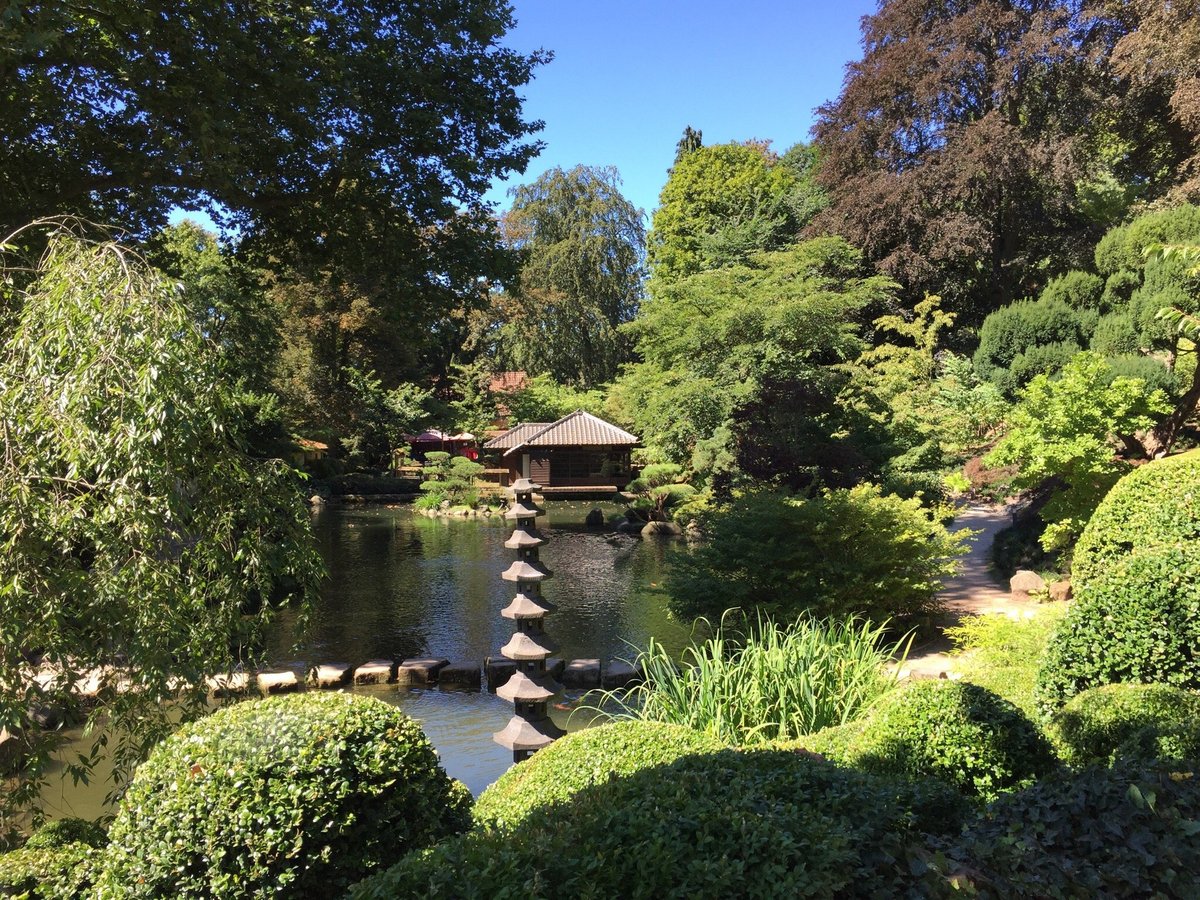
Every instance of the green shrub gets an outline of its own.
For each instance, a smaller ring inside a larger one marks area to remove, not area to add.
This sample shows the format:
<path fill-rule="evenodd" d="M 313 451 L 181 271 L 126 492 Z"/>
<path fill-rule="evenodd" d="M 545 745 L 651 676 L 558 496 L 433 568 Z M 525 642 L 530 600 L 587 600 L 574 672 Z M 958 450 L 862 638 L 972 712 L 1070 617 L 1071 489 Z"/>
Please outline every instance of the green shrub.
<path fill-rule="evenodd" d="M 439 768 L 436 753 L 415 722 L 384 701 L 343 693 L 293 695 L 237 704 L 184 727 L 157 747 L 139 769 L 121 802 L 109 836 L 99 894 L 101 898 L 135 897 L 289 898 L 328 897 L 412 848 L 422 847 L 469 826 L 469 794 Z"/>
<path fill-rule="evenodd" d="M 46 823 L 31 835 L 24 847 L 28 849 L 54 849 L 63 847 L 69 844 L 78 843 L 97 848 L 105 846 L 108 842 L 107 832 L 95 822 L 75 817 L 68 817 Z"/>
<path fill-rule="evenodd" d="M 1138 328 L 1127 311 L 1122 310 L 1105 315 L 1098 322 L 1090 343 L 1090 349 L 1107 356 L 1114 356 L 1138 353 L 1141 348 L 1141 341 Z"/>
<path fill-rule="evenodd" d="M 992 381 L 1007 398 L 1014 398 L 1038 375 L 1054 375 L 1063 369 L 1082 349 L 1079 343 L 1072 341 L 1034 345 L 1017 354 L 1006 369 L 996 371 L 992 377 Z"/>
<path fill-rule="evenodd" d="M 1099 309 L 1105 284 L 1103 279 L 1092 273 L 1075 270 L 1050 280 L 1042 292 L 1038 300 L 1060 302 L 1077 309 Z"/>
<path fill-rule="evenodd" d="M 1179 394 L 1179 373 L 1168 368 L 1164 362 L 1156 357 L 1128 354 L 1105 357 L 1113 378 L 1139 378 L 1151 389 L 1161 390 L 1165 395 L 1173 397 Z"/>
<path fill-rule="evenodd" d="M 1112 684 L 1084 691 L 1074 697 L 1050 719 L 1047 731 L 1065 762 L 1075 766 L 1112 762 L 1116 758 L 1131 756 L 1182 759 L 1200 759 L 1200 695 L 1171 686 L 1159 684 Z"/>
<path fill-rule="evenodd" d="M 717 622 L 728 609 L 737 608 L 751 614 L 757 611 L 781 623 L 805 616 L 840 619 L 856 613 L 878 622 L 887 619 L 909 620 L 930 615 L 941 609 L 937 596 L 942 578 L 958 570 L 955 557 L 963 552 L 967 534 L 949 535 L 935 513 L 923 508 L 919 500 L 883 495 L 876 486 L 862 485 L 849 490 L 830 490 L 806 499 L 764 490 L 750 492 L 706 513 L 701 524 L 709 542 L 675 558 L 667 583 L 672 612 L 687 622 L 700 615 Z"/>
<path fill-rule="evenodd" d="M 1120 559 L 1096 573 L 1078 590 L 1074 604 L 1053 636 L 1038 677 L 1037 694 L 1039 705 L 1047 714 L 1086 689 L 1112 683 L 1163 683 L 1189 689 L 1200 689 L 1200 583 L 1200 543 L 1184 547 L 1165 547 L 1135 553 Z"/>
<path fill-rule="evenodd" d="M 447 501 L 453 506 L 474 506 L 478 503 L 479 497 L 476 481 L 484 469 L 483 465 L 462 456 L 455 456 L 443 451 L 431 451 L 426 454 L 423 470 L 424 479 L 420 485 L 422 508 L 430 508 Z"/>
<path fill-rule="evenodd" d="M 982 687 L 959 681 L 925 680 L 912 683 L 882 699 L 862 722 L 861 733 L 847 741 L 843 749 L 830 745 L 832 759 L 871 773 L 917 779 L 935 778 L 954 786 L 966 795 L 989 799 L 1040 776 L 1054 767 L 1053 749 L 1030 720 L 1014 705 Z"/>
<path fill-rule="evenodd" d="M 83 842 L 69 842 L 53 847 L 26 847 L 0 855 L 0 897 L 28 898 L 28 900 L 73 900 L 84 895 L 95 883 L 102 851 Z"/>
<path fill-rule="evenodd" d="M 1128 224 L 1110 229 L 1096 246 L 1095 260 L 1098 271 L 1106 276 L 1122 271 L 1139 271 L 1148 263 L 1144 251 L 1152 245 L 1182 243 L 1200 237 L 1200 207 L 1184 204 L 1173 208 L 1151 212 L 1140 216 Z"/>
<path fill-rule="evenodd" d="M 906 655 L 909 640 L 886 641 L 884 626 L 851 617 L 842 622 L 801 620 L 784 627 L 762 619 L 744 633 L 719 631 L 712 638 L 686 649 L 682 667 L 656 642 L 637 659 L 646 679 L 624 698 L 612 697 L 628 717 L 685 725 L 731 744 L 747 744 L 793 738 L 848 721 L 896 685 L 896 678 L 884 669 L 889 660 Z"/>
<path fill-rule="evenodd" d="M 1000 798 L 948 851 L 952 867 L 960 867 L 961 879 L 987 898 L 1194 898 L 1200 896 L 1200 841 L 1196 837 L 1200 811 L 1200 790 L 1194 770 L 1119 765 L 1113 768 L 1093 767 L 1081 773 L 1060 772 L 1026 789 Z"/>
<path fill-rule="evenodd" d="M 1124 476 L 1102 500 L 1083 531 L 1075 549 L 1072 564 L 1072 576 L 1077 589 L 1117 560 L 1133 552 L 1165 546 L 1184 546 L 1200 542 L 1200 449 L 1149 463 Z"/>
<path fill-rule="evenodd" d="M 552 804 L 565 802 L 574 794 L 586 788 L 670 762 L 686 755 L 720 750 L 724 746 L 719 740 L 683 726 L 654 722 L 623 721 L 610 723 L 568 734 L 531 758 L 511 768 L 481 794 L 473 811 L 476 823 L 501 827 L 515 825 Z"/>
<path fill-rule="evenodd" d="M 922 830 L 953 835 L 962 823 L 944 789 L 898 783 L 839 768 L 798 753 L 778 750 L 727 751 L 689 756 L 584 789 L 567 802 L 528 819 L 516 831 L 478 831 L 443 843 L 423 854 L 411 854 L 394 868 L 357 886 L 350 895 L 357 900 L 409 897 L 470 898 L 631 897 L 773 898 L 784 897 L 884 897 L 931 896 L 917 887 Z"/>
<path fill-rule="evenodd" d="M 1060 300 L 1048 299 L 1035 301 L 1019 301 L 999 309 L 987 316 L 980 329 L 979 346 L 973 358 L 974 365 L 981 376 L 1011 393 L 1019 386 L 1009 379 L 1008 372 L 1019 356 L 1025 355 L 1023 383 L 1055 360 L 1065 361 L 1087 342 L 1096 323 L 1097 315 L 1094 310 L 1073 308 Z M 1034 354 L 1034 348 L 1057 348 Z M 1074 347 L 1069 354 L 1065 347 Z"/>

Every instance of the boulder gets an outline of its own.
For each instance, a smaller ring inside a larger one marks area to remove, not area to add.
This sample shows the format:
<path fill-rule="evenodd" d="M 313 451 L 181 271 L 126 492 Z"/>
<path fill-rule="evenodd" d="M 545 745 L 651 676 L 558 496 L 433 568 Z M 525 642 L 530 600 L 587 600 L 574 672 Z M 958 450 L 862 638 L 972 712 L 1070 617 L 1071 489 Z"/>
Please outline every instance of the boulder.
<path fill-rule="evenodd" d="M 1029 599 L 1032 594 L 1045 591 L 1047 587 L 1046 583 L 1037 573 L 1027 570 L 1018 570 L 1010 580 L 1010 593 L 1014 599 Z"/>
<path fill-rule="evenodd" d="M 555 680 L 559 680 L 565 667 L 565 660 L 558 657 L 551 657 L 546 659 L 545 664 L 547 674 Z"/>
<path fill-rule="evenodd" d="M 616 531 L 621 533 L 632 534 L 640 534 L 645 526 L 640 521 L 626 520 L 616 526 Z"/>
<path fill-rule="evenodd" d="M 1070 580 L 1066 579 L 1054 583 L 1049 586 L 1049 593 L 1052 600 L 1059 601 L 1067 601 L 1072 599 L 1073 593 L 1072 585 Z"/>
<path fill-rule="evenodd" d="M 680 526 L 673 522 L 652 521 L 645 524 L 640 533 L 643 538 L 659 537 L 662 538 L 671 538 L 683 536 L 683 531 Z"/>
<path fill-rule="evenodd" d="M 587 515 L 585 519 L 586 526 L 590 528 L 602 528 L 605 524 L 605 518 L 602 510 L 594 507 Z"/>

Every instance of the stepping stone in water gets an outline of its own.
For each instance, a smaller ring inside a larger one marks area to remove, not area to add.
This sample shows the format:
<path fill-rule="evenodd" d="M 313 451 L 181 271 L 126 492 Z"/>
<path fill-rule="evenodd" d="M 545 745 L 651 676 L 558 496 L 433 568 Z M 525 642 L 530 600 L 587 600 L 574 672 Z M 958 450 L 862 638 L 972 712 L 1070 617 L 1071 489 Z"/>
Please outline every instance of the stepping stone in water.
<path fill-rule="evenodd" d="M 488 657 L 485 661 L 485 673 L 488 690 L 493 692 L 506 683 L 516 670 L 516 663 L 503 657 Z"/>
<path fill-rule="evenodd" d="M 367 662 L 355 669 L 353 679 L 355 685 L 387 684 L 392 681 L 396 665 L 390 660 L 376 659 Z"/>
<path fill-rule="evenodd" d="M 247 673 L 241 672 L 208 677 L 205 682 L 214 697 L 226 697 L 245 693 L 249 690 L 250 682 L 250 677 Z"/>
<path fill-rule="evenodd" d="M 308 671 L 308 682 L 319 688 L 329 689 L 339 687 L 349 683 L 353 673 L 352 667 L 345 663 L 329 663 L 315 666 Z"/>
<path fill-rule="evenodd" d="M 481 667 L 476 663 L 459 662 L 461 663 L 451 663 L 441 668 L 437 675 L 440 687 L 444 689 L 453 689 L 478 691 L 481 683 Z"/>
<path fill-rule="evenodd" d="M 427 659 L 409 659 L 401 662 L 397 671 L 397 683 L 401 685 L 420 686 L 427 686 L 436 682 L 438 678 L 438 672 L 450 662 L 444 659 L 425 658 Z"/>
<path fill-rule="evenodd" d="M 604 689 L 611 690 L 625 688 L 642 679 L 641 674 L 636 667 L 622 660 L 613 659 L 608 661 L 604 667 L 601 684 Z"/>
<path fill-rule="evenodd" d="M 257 675 L 257 685 L 260 692 L 264 695 L 270 695 L 294 692 L 300 690 L 300 682 L 295 672 L 288 670 L 287 671 L 261 672 Z"/>
<path fill-rule="evenodd" d="M 575 659 L 566 664 L 560 680 L 564 687 L 583 689 L 592 689 L 600 686 L 601 676 L 601 667 L 599 659 Z"/>

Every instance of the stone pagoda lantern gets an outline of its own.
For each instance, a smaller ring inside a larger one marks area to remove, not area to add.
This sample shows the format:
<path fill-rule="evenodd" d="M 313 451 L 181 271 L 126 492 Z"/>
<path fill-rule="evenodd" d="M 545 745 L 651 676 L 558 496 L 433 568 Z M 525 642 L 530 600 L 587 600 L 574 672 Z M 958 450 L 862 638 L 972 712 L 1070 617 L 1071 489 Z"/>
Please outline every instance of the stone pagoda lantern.
<path fill-rule="evenodd" d="M 516 583 L 516 596 L 500 614 L 515 621 L 515 634 L 501 650 L 502 655 L 516 663 L 516 670 L 506 683 L 496 690 L 497 695 L 515 704 L 515 714 L 504 729 L 493 736 L 496 742 L 512 751 L 515 762 L 521 762 L 565 733 L 553 723 L 548 714 L 548 701 L 563 689 L 546 670 L 546 660 L 556 649 L 543 630 L 543 618 L 556 608 L 541 596 L 541 582 L 552 575 L 539 561 L 539 547 L 546 542 L 536 529 L 536 518 L 545 512 L 533 504 L 532 495 L 540 486 L 523 477 L 512 485 L 514 503 L 505 515 L 517 526 L 504 546 L 516 552 L 516 559 L 502 575 L 504 580 Z"/>

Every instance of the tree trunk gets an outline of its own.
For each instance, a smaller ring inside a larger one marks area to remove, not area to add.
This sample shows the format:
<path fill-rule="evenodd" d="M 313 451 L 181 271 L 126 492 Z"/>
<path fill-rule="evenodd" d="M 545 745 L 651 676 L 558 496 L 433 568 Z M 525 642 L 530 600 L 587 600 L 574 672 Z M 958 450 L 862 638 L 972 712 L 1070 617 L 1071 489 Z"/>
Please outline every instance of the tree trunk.
<path fill-rule="evenodd" d="M 1198 365 L 1190 388 L 1183 394 L 1170 415 L 1156 426 L 1138 436 L 1147 456 L 1152 459 L 1168 455 L 1181 429 L 1200 404 L 1200 365 Z"/>

